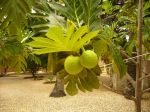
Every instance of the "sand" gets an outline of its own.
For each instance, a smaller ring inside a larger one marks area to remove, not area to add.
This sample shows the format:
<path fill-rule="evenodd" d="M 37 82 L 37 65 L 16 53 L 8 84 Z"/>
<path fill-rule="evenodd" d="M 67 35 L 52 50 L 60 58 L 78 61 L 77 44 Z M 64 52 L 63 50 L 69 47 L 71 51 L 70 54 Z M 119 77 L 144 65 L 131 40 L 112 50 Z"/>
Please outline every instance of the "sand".
<path fill-rule="evenodd" d="M 135 112 L 135 105 L 133 101 L 127 99 L 123 96 L 116 93 L 114 93 L 101 86 L 98 90 L 94 90 L 93 92 L 79 93 L 78 95 L 72 96 L 66 95 L 68 96 L 57 98 L 49 97 L 49 95 L 53 88 L 54 84 L 44 84 L 45 80 L 40 80 L 26 79 L 22 78 L 25 77 L 22 75 L 18 75 L 20 76 L 12 77 L 0 77 L 0 112 Z M 149 95 L 146 94 L 142 102 L 142 108 L 143 112 L 150 112 L 150 95 L 148 94 Z"/>

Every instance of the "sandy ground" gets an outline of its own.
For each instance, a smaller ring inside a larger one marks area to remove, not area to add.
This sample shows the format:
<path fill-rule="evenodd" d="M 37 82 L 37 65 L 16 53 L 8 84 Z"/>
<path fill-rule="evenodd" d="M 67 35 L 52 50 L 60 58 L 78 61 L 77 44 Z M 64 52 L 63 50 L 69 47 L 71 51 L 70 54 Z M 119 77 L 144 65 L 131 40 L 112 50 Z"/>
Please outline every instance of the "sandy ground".
<path fill-rule="evenodd" d="M 45 80 L 24 79 L 22 75 L 17 77 L 0 77 L 0 112 L 135 112 L 135 106 L 133 101 L 125 99 L 124 97 L 118 94 L 112 92 L 102 87 L 99 89 L 92 92 L 80 93 L 78 95 L 74 96 L 73 97 L 68 95 L 64 97 L 59 98 L 55 98 L 49 97 L 50 92 L 51 92 L 54 85 L 52 84 L 45 84 L 43 83 Z M 143 102 L 142 100 L 142 102 L 143 112 L 150 112 L 150 96 L 145 94 Z"/>

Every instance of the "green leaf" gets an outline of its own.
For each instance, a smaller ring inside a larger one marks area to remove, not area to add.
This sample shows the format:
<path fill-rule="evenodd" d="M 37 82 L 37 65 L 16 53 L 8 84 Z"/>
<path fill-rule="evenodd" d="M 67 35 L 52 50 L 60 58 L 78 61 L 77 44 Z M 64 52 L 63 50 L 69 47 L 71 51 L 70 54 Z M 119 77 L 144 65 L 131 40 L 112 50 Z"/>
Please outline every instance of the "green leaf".
<path fill-rule="evenodd" d="M 99 5 L 99 3 L 102 1 L 98 0 L 79 0 L 81 6 L 83 11 L 81 12 L 83 12 L 81 17 L 85 24 L 87 24 L 90 28 L 91 29 L 99 29 L 100 27 L 100 19 L 97 17 L 99 16 L 101 11 Z M 96 23 L 95 22 L 98 23 L 94 25 L 96 26 L 94 28 L 92 24 Z"/>
<path fill-rule="evenodd" d="M 98 64 L 97 66 L 91 69 L 98 77 L 102 72 Z"/>
<path fill-rule="evenodd" d="M 25 71 L 27 67 L 27 65 L 25 57 L 21 54 L 19 55 L 17 55 L 14 59 L 14 61 L 12 65 L 19 74 L 21 71 Z"/>
<path fill-rule="evenodd" d="M 34 37 L 33 40 L 35 40 L 31 42 L 26 45 L 30 45 L 30 46 L 38 48 L 43 47 L 49 47 L 49 44 L 52 43 L 53 43 L 53 41 L 47 38 L 39 37 Z"/>
<path fill-rule="evenodd" d="M 55 10 L 56 10 L 64 16 L 74 22 L 80 26 L 84 24 L 85 24 L 90 27 L 91 30 L 98 29 L 100 28 L 100 21 L 99 17 L 101 13 L 100 6 L 101 5 L 99 5 L 101 1 L 99 0 L 63 0 L 64 6 L 56 2 L 54 3 L 50 3 L 50 7 Z"/>
<path fill-rule="evenodd" d="M 70 38 L 74 32 L 75 28 L 75 25 L 72 21 L 68 20 L 67 20 L 67 31 L 66 38 L 67 36 L 67 40 L 68 42 Z"/>
<path fill-rule="evenodd" d="M 83 79 L 86 77 L 87 77 L 87 70 L 85 68 L 82 70 L 83 71 L 79 73 L 78 76 Z"/>
<path fill-rule="evenodd" d="M 7 21 L 12 22 L 14 22 L 17 28 L 25 27 L 24 26 L 25 23 L 26 25 L 27 19 L 26 20 L 27 14 L 28 13 L 31 11 L 31 8 L 34 2 L 34 0 L 1 0 L 0 3 L 0 21 L 3 22 Z M 7 18 L 4 18 L 5 17 Z"/>
<path fill-rule="evenodd" d="M 114 60 L 114 62 L 119 70 L 120 75 L 120 79 L 121 78 L 126 75 L 126 66 L 122 58 L 118 49 L 117 49 L 113 44 L 110 49 L 111 49 L 112 53 L 112 56 Z"/>
<path fill-rule="evenodd" d="M 66 84 L 70 81 L 69 80 L 73 79 L 71 78 L 73 77 L 69 75 L 69 74 L 64 78 L 63 83 Z"/>
<path fill-rule="evenodd" d="M 41 0 L 40 1 L 36 1 L 36 4 L 33 8 L 33 10 L 37 13 L 32 13 L 29 15 L 32 19 L 29 20 L 29 22 L 31 26 L 31 27 L 35 32 L 40 33 L 38 32 L 42 33 L 46 33 L 47 32 L 49 27 L 56 26 L 64 26 L 66 21 L 65 20 L 63 16 L 57 15 L 59 14 L 55 12 L 57 11 L 52 11 L 52 8 L 49 6 L 51 2 L 47 2 L 46 0 L 41 1 Z"/>
<path fill-rule="evenodd" d="M 63 6 L 59 4 L 55 3 L 48 3 L 51 8 L 56 10 L 63 14 L 63 15 L 67 16 L 68 14 L 67 9 Z"/>
<path fill-rule="evenodd" d="M 96 36 L 99 32 L 98 30 L 96 31 L 88 32 L 88 28 L 85 24 L 85 26 L 81 26 L 78 30 L 77 28 L 74 32 L 75 26 L 74 24 L 70 22 L 71 24 L 67 23 L 69 24 L 67 29 L 63 28 L 64 27 L 58 26 L 50 27 L 50 28 L 46 34 L 46 36 L 49 38 L 41 37 L 34 37 L 33 40 L 35 40 L 30 42 L 26 45 L 28 45 L 37 49 L 34 50 L 35 55 L 36 54 L 40 54 L 56 52 L 67 51 L 74 51 L 78 52 L 86 43 Z"/>
<path fill-rule="evenodd" d="M 100 39 L 102 40 L 94 41 L 93 45 L 95 53 L 99 56 L 98 57 L 102 55 L 106 52 L 108 51 L 108 47 L 106 42 L 102 39 Z"/>
<path fill-rule="evenodd" d="M 37 58 L 37 56 L 33 54 L 29 54 L 28 58 L 30 61 L 34 61 L 37 65 L 41 65 L 41 60 L 40 60 L 38 56 Z"/>
<path fill-rule="evenodd" d="M 79 0 L 63 0 L 63 2 L 65 5 L 64 6 L 61 4 L 55 2 L 51 3 L 49 3 L 49 6 L 53 9 L 57 11 L 67 18 L 71 20 L 71 21 L 78 22 L 78 19 L 80 18 L 78 18 L 81 13 L 82 15 L 82 10 L 80 4 L 79 5 Z"/>
<path fill-rule="evenodd" d="M 93 71 L 89 70 L 86 78 L 85 77 L 85 81 L 89 84 L 87 85 L 91 85 L 92 88 L 97 89 L 98 89 L 100 85 L 99 80 L 96 75 Z"/>
<path fill-rule="evenodd" d="M 130 41 L 126 43 L 124 47 L 126 52 L 129 53 L 127 54 L 131 56 L 132 54 L 132 52 L 136 45 L 136 40 L 134 39 L 130 39 Z"/>
<path fill-rule="evenodd" d="M 88 91 L 92 92 L 93 88 L 90 84 L 91 83 L 88 83 L 86 79 L 84 79 L 80 78 L 80 81 L 82 85 L 84 88 L 85 89 Z"/>
<path fill-rule="evenodd" d="M 144 10 L 148 10 L 150 7 L 150 1 L 146 1 L 148 2 L 145 2 L 144 6 Z"/>
<path fill-rule="evenodd" d="M 47 33 L 46 32 L 46 36 L 50 39 L 54 40 L 59 43 L 63 45 L 63 43 L 62 43 L 65 38 L 64 37 L 64 31 L 63 27 L 59 26 L 54 26 L 56 27 L 50 27 Z"/>
<path fill-rule="evenodd" d="M 82 85 L 79 79 L 77 79 L 77 85 L 79 89 L 83 92 L 87 92 L 86 91 Z"/>
<path fill-rule="evenodd" d="M 77 44 L 76 44 L 78 41 L 79 40 L 83 37 L 82 36 L 88 32 L 88 26 L 86 24 L 85 26 L 81 26 L 72 36 L 71 40 L 68 42 L 72 42 L 72 49 L 74 46 L 75 48 Z"/>
<path fill-rule="evenodd" d="M 78 90 L 76 84 L 76 80 L 73 78 L 72 77 L 69 81 L 68 85 L 66 87 L 66 92 L 70 95 L 72 96 L 77 94 L 78 92 Z"/>
<path fill-rule="evenodd" d="M 103 5 L 102 6 L 102 7 L 106 12 L 110 12 L 109 11 L 112 7 L 112 5 L 110 1 L 104 1 Z"/>
<path fill-rule="evenodd" d="M 47 47 L 49 48 L 44 48 L 38 49 L 33 51 L 34 54 L 40 54 L 38 55 L 43 54 L 55 52 L 59 52 L 64 50 L 63 49 L 61 50 L 62 49 L 57 49 L 56 47 L 56 50 L 54 46 L 53 48 L 51 47 L 52 48 Z M 67 51 L 66 49 L 65 51 Z"/>
<path fill-rule="evenodd" d="M 99 30 L 91 32 L 90 32 L 80 39 L 80 41 L 76 42 L 76 46 L 77 44 L 76 49 L 80 49 L 84 44 L 96 36 L 97 36 L 97 35 L 99 32 Z M 74 47 L 74 49 L 75 49 L 75 48 Z"/>
<path fill-rule="evenodd" d="M 112 64 L 113 72 L 117 74 L 121 74 L 119 72 L 119 70 L 115 62 L 114 61 L 113 59 Z"/>

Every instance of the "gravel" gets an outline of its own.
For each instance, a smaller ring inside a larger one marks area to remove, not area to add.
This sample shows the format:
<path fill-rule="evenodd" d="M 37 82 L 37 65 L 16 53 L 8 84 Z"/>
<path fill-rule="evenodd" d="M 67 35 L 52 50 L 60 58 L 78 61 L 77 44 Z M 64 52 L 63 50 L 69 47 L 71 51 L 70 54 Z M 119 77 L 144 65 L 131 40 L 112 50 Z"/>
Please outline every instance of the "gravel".
<path fill-rule="evenodd" d="M 24 79 L 23 76 L 19 76 L 15 77 L 1 77 L 0 80 L 0 112 L 135 112 L 135 105 L 133 101 L 125 99 L 123 96 L 109 91 L 103 87 L 99 87 L 101 88 L 92 92 L 80 93 L 78 95 L 72 96 L 66 95 L 68 96 L 57 98 L 49 97 L 49 95 L 53 88 L 54 84 L 45 84 L 43 83 L 45 80 Z M 142 102 L 143 112 L 150 112 L 150 96 L 149 94 L 145 94 Z"/>

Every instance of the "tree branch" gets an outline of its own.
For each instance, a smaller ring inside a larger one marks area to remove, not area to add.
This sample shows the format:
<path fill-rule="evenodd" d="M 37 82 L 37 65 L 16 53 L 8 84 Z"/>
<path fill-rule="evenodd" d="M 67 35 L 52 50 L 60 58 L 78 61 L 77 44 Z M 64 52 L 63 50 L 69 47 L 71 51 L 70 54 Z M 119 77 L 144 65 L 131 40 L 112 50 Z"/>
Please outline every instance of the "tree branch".
<path fill-rule="evenodd" d="M 150 88 L 143 90 L 142 93 L 143 94 L 150 91 Z"/>
<path fill-rule="evenodd" d="M 127 79 L 132 85 L 135 89 L 135 87 L 136 83 L 131 76 L 127 73 L 126 75 Z"/>
<path fill-rule="evenodd" d="M 121 51 L 121 55 L 122 53 L 125 57 L 130 58 L 130 59 L 133 63 L 137 64 L 137 62 L 128 55 L 122 50 L 119 51 Z"/>
<path fill-rule="evenodd" d="M 142 76 L 139 80 L 142 80 L 146 78 L 150 77 L 150 73 L 149 75 Z"/>

